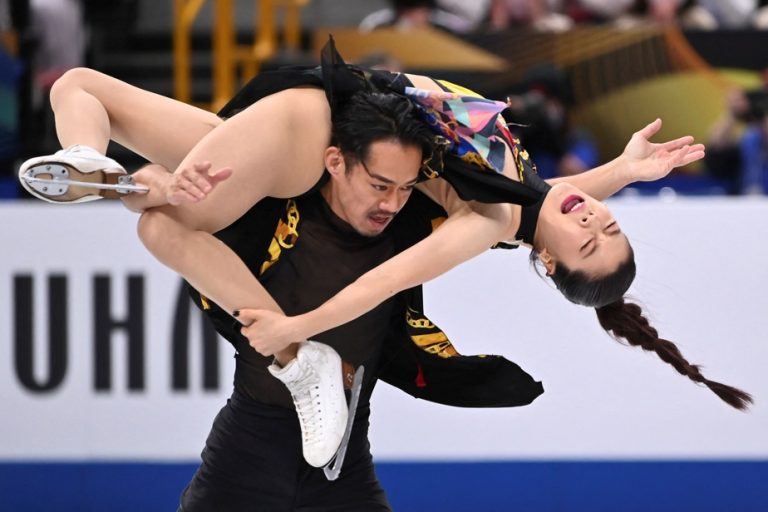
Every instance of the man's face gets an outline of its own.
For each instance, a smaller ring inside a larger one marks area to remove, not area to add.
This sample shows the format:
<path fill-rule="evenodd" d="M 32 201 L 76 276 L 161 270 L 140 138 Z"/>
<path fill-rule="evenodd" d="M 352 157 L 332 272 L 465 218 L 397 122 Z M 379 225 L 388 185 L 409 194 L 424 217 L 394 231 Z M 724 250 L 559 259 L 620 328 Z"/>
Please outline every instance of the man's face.
<path fill-rule="evenodd" d="M 332 147 L 326 151 L 326 167 L 331 175 L 331 179 L 322 192 L 329 205 L 336 215 L 351 225 L 356 231 L 365 236 L 376 236 L 384 230 L 408 199 L 417 180 L 422 158 L 421 148 L 413 146 L 404 146 L 393 140 L 385 140 L 372 143 L 365 160 L 350 164 L 345 161 L 338 148 Z"/>

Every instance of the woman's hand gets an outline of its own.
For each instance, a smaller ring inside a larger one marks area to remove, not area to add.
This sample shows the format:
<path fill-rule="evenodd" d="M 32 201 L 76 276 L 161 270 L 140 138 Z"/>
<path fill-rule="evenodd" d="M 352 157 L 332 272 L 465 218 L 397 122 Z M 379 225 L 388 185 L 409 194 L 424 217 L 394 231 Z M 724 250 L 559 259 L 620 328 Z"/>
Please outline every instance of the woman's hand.
<path fill-rule="evenodd" d="M 198 202 L 206 198 L 217 185 L 228 178 L 232 175 L 232 169 L 228 167 L 223 168 L 213 173 L 210 172 L 211 166 L 211 162 L 203 162 L 198 164 L 194 164 L 191 168 L 186 167 L 178 170 L 170 176 L 170 178 L 166 185 L 165 194 L 168 204 L 173 205 L 179 205 L 186 201 L 193 202 Z"/>
<path fill-rule="evenodd" d="M 271 356 L 281 351 L 291 344 L 297 342 L 304 341 L 298 331 L 297 317 L 289 317 L 279 313 L 267 310 L 242 309 L 237 312 L 236 318 L 245 325 L 241 329 L 241 333 L 249 340 L 249 344 L 258 352 L 265 356 Z"/>
<path fill-rule="evenodd" d="M 704 144 L 693 144 L 693 137 L 687 136 L 663 143 L 654 143 L 649 140 L 661 129 L 662 123 L 661 119 L 656 120 L 637 132 L 633 134 L 622 155 L 626 159 L 629 182 L 646 181 L 654 181 L 667 176 L 672 169 L 690 164 L 704 158 Z"/>

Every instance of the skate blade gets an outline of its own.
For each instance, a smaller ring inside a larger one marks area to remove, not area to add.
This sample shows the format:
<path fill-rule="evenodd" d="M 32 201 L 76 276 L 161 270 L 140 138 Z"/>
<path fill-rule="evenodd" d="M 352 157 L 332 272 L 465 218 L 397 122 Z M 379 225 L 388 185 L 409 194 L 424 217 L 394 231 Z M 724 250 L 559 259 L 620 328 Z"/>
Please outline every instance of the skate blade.
<path fill-rule="evenodd" d="M 107 196 L 113 194 L 144 193 L 148 192 L 148 187 L 134 184 L 131 176 L 126 174 L 108 173 L 101 171 L 96 171 L 92 173 L 81 173 L 67 164 L 42 164 L 30 168 L 19 178 L 31 188 L 38 193 L 52 200 L 70 201 L 75 200 L 87 195 L 98 195 Z M 103 191 L 97 194 L 92 194 L 93 189 Z"/>
<path fill-rule="evenodd" d="M 334 481 L 339 477 L 349 441 L 362 386 L 364 370 L 362 365 L 356 369 L 354 379 L 351 386 L 348 417 L 346 427 L 339 447 L 335 455 L 331 459 L 323 468 L 326 479 L 330 481 Z"/>

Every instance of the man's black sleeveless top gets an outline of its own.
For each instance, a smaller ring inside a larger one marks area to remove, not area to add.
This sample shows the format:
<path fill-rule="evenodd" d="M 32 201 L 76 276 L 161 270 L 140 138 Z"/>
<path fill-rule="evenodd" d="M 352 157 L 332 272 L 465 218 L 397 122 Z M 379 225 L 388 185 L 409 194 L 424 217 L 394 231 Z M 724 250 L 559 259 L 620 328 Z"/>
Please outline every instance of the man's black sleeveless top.
<path fill-rule="evenodd" d="M 281 250 L 279 262 L 266 267 L 258 279 L 287 315 L 296 315 L 315 309 L 366 272 L 393 256 L 396 251 L 392 230 L 385 230 L 382 234 L 372 237 L 362 236 L 335 215 L 319 193 L 314 193 L 289 202 L 281 201 L 289 218 L 297 219 L 301 233 L 281 242 L 291 248 Z M 378 365 L 381 348 L 393 322 L 394 304 L 397 299 L 390 299 L 353 321 L 313 337 L 317 341 L 328 344 L 336 350 L 342 358 L 356 367 L 362 363 L 367 369 L 366 392 L 361 398 L 361 406 L 366 403 Z M 290 396 L 284 385 L 266 370 L 273 358 L 262 356 L 252 349 L 243 338 L 235 339 L 238 359 L 234 387 L 247 396 L 262 403 L 293 407 Z M 221 235 L 226 238 L 228 232 L 237 230 L 240 237 L 257 225 L 260 208 L 256 208 Z M 264 204 L 267 210 L 273 205 Z"/>
<path fill-rule="evenodd" d="M 416 190 L 405 206 L 380 236 L 368 238 L 353 232 L 351 227 L 334 215 L 318 191 L 293 200 L 265 198 L 234 223 L 215 235 L 238 255 L 288 314 L 300 313 L 316 307 L 371 268 L 429 235 L 446 212 Z M 423 314 L 421 286 L 400 293 L 353 322 L 313 337 L 336 348 L 344 359 L 352 363 L 366 365 L 365 391 L 360 406 L 367 404 L 375 379 L 381 379 L 415 397 L 450 405 L 466 407 L 503 407 L 529 404 L 543 392 L 542 385 L 514 363 L 495 355 L 468 356 L 459 354 L 444 332 Z M 249 397 L 260 402 L 292 406 L 286 390 L 265 368 L 272 361 L 257 354 L 240 333 L 240 324 L 226 312 L 190 287 L 192 299 L 211 319 L 217 331 L 237 349 L 235 387 Z"/>

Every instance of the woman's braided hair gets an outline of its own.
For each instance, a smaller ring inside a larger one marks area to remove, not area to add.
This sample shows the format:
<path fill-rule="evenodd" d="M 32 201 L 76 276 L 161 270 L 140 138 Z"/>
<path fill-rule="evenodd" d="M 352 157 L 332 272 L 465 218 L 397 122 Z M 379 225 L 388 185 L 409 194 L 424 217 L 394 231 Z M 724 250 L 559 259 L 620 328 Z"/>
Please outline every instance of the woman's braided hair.
<path fill-rule="evenodd" d="M 734 387 L 710 380 L 704 377 L 700 371 L 700 367 L 688 362 L 675 344 L 668 340 L 659 337 L 657 330 L 651 326 L 638 305 L 621 299 L 604 306 L 596 308 L 597 315 L 600 325 L 616 339 L 624 339 L 631 345 L 640 347 L 644 350 L 654 352 L 665 362 L 673 366 L 681 375 L 686 376 L 695 382 L 704 384 L 724 401 L 736 409 L 743 410 L 752 402 L 752 397 L 747 393 Z"/>
<path fill-rule="evenodd" d="M 623 296 L 634 279 L 636 270 L 633 252 L 630 247 L 629 257 L 613 272 L 595 279 L 580 271 L 572 271 L 559 262 L 555 265 L 555 272 L 550 276 L 560 292 L 570 301 L 577 304 L 595 308 L 600 325 L 616 340 L 624 339 L 630 345 L 640 347 L 644 350 L 654 352 L 665 362 L 671 365 L 682 375 L 686 376 L 695 382 L 704 384 L 724 401 L 736 409 L 745 410 L 752 401 L 751 395 L 739 389 L 707 379 L 701 374 L 699 366 L 688 362 L 674 343 L 659 336 L 657 331 L 649 323 L 639 305 L 625 301 Z M 531 261 L 536 262 L 537 254 L 534 249 L 531 254 Z"/>

